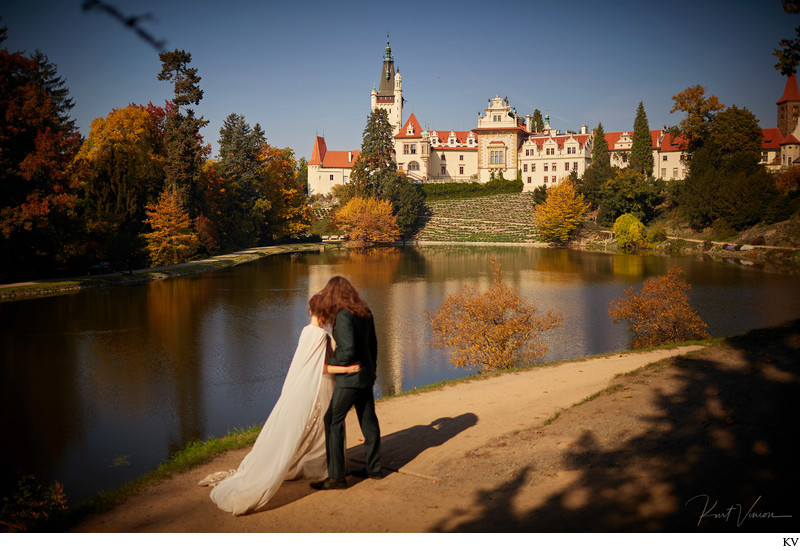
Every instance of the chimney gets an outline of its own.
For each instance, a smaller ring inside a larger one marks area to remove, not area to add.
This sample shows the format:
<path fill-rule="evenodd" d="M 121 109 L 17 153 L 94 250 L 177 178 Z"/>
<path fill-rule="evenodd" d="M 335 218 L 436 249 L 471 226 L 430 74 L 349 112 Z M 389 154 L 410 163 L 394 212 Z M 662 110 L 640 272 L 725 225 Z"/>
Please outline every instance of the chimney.
<path fill-rule="evenodd" d="M 526 114 L 526 131 L 529 133 L 533 132 L 532 131 L 532 115 L 528 114 L 527 116 Z"/>
<path fill-rule="evenodd" d="M 349 153 L 348 151 L 348 163 L 352 163 L 353 161 L 353 154 L 351 150 Z"/>

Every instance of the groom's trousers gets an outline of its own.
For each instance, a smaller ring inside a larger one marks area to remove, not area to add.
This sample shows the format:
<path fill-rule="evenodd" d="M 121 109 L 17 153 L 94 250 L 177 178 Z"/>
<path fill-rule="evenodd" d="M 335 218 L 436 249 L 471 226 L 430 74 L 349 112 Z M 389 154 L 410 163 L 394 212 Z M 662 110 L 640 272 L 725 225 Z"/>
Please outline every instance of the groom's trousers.
<path fill-rule="evenodd" d="M 346 416 L 351 407 L 355 405 L 357 416 L 364 439 L 364 446 L 367 472 L 376 473 L 381 471 L 380 448 L 380 428 L 376 414 L 372 387 L 360 388 L 345 388 L 335 387 L 330 406 L 324 417 L 326 436 L 326 449 L 328 465 L 328 477 L 339 481 L 344 480 L 346 475 L 345 454 L 345 422 Z"/>

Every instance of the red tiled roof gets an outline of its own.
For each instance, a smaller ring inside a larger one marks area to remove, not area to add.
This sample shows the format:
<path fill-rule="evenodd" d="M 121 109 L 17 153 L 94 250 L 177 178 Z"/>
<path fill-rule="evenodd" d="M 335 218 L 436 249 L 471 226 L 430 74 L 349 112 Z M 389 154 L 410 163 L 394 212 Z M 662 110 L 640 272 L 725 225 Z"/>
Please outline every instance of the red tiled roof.
<path fill-rule="evenodd" d="M 579 144 L 581 148 L 585 146 L 586 143 L 591 136 L 590 134 L 573 134 L 571 135 L 560 135 L 556 136 L 538 135 L 531 135 L 529 138 L 537 148 L 541 150 L 545 142 L 551 139 L 556 142 L 558 149 L 563 149 L 565 145 L 565 142 L 571 138 L 575 139 Z M 519 149 L 522 150 L 526 145 L 527 141 L 523 141 Z M 530 147 L 529 143 L 526 147 Z"/>
<path fill-rule="evenodd" d="M 686 139 L 679 136 L 674 138 L 668 133 L 666 133 L 661 143 L 660 152 L 667 152 L 682 151 L 686 150 L 688 143 Z"/>
<path fill-rule="evenodd" d="M 477 147 L 466 147 L 466 146 L 470 131 L 435 131 L 439 140 L 439 145 L 432 146 L 432 149 L 440 150 L 451 149 L 463 150 L 466 149 L 477 149 Z M 453 146 L 449 144 L 449 140 L 451 132 L 455 133 L 456 143 L 461 146 Z M 476 143 L 477 141 L 477 135 L 476 137 Z"/>
<path fill-rule="evenodd" d="M 798 85 L 796 77 L 797 75 L 793 74 L 788 76 L 783 95 L 775 104 L 780 104 L 789 101 L 800 101 L 800 92 L 798 89 Z"/>
<path fill-rule="evenodd" d="M 352 168 L 355 162 L 358 158 L 361 152 L 357 150 L 355 151 L 328 151 L 324 159 L 323 166 L 327 168 Z"/>
<path fill-rule="evenodd" d="M 779 149 L 781 145 L 799 144 L 800 142 L 792 133 L 788 134 L 784 137 L 778 128 L 773 128 L 771 129 L 762 129 L 764 137 L 762 144 L 762 149 Z"/>
<path fill-rule="evenodd" d="M 413 112 L 408 118 L 406 122 L 400 130 L 395 136 L 397 138 L 417 138 L 421 137 L 423 129 L 417 120 Z M 407 133 L 409 124 L 413 126 L 413 133 L 409 134 Z"/>
<path fill-rule="evenodd" d="M 328 151 L 324 137 L 317 137 L 315 140 L 313 151 L 310 159 L 308 165 L 317 165 L 329 168 L 352 168 L 360 153 L 360 150 L 348 151 Z"/>
<path fill-rule="evenodd" d="M 310 165 L 321 165 L 324 157 L 327 150 L 326 143 L 324 137 L 317 136 L 315 140 L 311 157 L 308 163 Z"/>

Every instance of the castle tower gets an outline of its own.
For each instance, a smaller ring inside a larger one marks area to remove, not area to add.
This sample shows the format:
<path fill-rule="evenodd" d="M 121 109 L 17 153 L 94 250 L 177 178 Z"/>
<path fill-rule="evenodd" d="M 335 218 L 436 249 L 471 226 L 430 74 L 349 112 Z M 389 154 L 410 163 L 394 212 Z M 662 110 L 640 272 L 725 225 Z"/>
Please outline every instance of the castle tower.
<path fill-rule="evenodd" d="M 389 122 L 393 125 L 393 134 L 397 134 L 402 126 L 402 106 L 403 102 L 402 93 L 402 80 L 400 74 L 396 71 L 387 33 L 387 42 L 380 75 L 378 88 L 372 90 L 371 99 L 371 111 L 381 108 L 387 110 Z"/>
<path fill-rule="evenodd" d="M 776 103 L 778 107 L 778 127 L 784 136 L 793 133 L 797 126 L 798 118 L 800 114 L 800 93 L 795 73 L 788 76 L 783 95 Z"/>

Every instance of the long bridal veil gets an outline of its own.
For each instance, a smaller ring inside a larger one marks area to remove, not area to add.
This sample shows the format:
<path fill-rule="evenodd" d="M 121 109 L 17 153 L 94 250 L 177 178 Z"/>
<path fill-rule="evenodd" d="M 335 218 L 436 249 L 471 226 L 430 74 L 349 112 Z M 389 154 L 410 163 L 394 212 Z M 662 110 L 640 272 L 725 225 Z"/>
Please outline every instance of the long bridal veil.
<path fill-rule="evenodd" d="M 323 417 L 330 403 L 334 384 L 333 376 L 322 373 L 328 342 L 328 333 L 323 329 L 309 324 L 303 330 L 279 398 L 251 450 L 234 472 L 216 473 L 200 483 L 213 484 L 215 476 L 224 479 L 212 489 L 210 496 L 220 509 L 239 515 L 262 508 L 277 491 L 283 481 L 299 479 L 321 480 L 327 477 L 327 471 Z"/>

